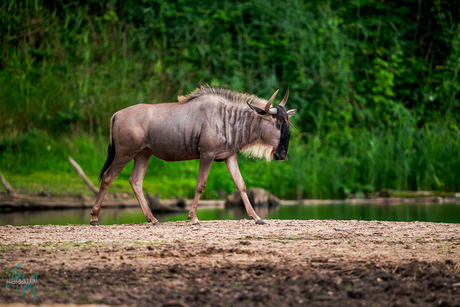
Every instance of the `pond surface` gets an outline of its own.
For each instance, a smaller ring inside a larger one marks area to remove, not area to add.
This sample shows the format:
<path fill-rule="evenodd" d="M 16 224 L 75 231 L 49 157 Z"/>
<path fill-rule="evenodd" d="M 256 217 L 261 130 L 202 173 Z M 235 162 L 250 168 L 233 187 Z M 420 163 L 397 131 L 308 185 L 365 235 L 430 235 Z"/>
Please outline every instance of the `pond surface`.
<path fill-rule="evenodd" d="M 312 219 L 359 220 L 402 221 L 419 221 L 453 223 L 460 223 L 460 204 L 390 204 L 386 205 L 378 204 L 328 204 L 306 205 L 285 205 L 271 211 L 264 208 L 256 208 L 256 212 L 264 219 L 291 219 L 308 220 Z M 43 225 L 52 224 L 56 225 L 79 224 L 89 224 L 90 218 L 90 209 L 73 209 L 67 210 L 31 211 L 22 212 L 0 213 L 0 225 Z M 102 208 L 99 218 L 99 224 L 104 225 L 146 222 L 145 218 L 140 208 L 110 209 Z M 247 213 L 243 210 L 216 208 L 203 208 L 198 210 L 198 216 L 199 220 L 248 219 Z M 188 212 L 176 214 L 153 214 L 161 221 L 172 221 L 187 220 Z"/>

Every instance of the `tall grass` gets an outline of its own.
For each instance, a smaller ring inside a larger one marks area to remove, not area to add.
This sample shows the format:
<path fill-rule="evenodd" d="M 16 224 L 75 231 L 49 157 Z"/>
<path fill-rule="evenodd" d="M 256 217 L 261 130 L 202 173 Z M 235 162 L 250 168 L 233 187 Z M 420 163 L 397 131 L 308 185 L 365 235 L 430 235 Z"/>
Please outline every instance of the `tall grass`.
<path fill-rule="evenodd" d="M 351 193 L 361 193 L 378 191 L 382 189 L 455 191 L 460 189 L 458 179 L 460 175 L 460 134 L 452 132 L 446 123 L 420 129 L 402 126 L 396 134 L 390 131 L 377 132 L 361 129 L 353 130 L 350 138 L 340 144 L 327 136 L 323 139 L 314 134 L 303 136 L 296 133 L 292 139 L 287 160 L 282 162 L 247 159 L 239 156 L 239 163 L 241 171 L 248 187 L 262 187 L 274 192 L 281 198 L 342 198 Z M 103 138 L 85 135 L 57 140 L 44 133 L 35 131 L 16 139 L 11 139 L 7 144 L 7 149 L 0 154 L 0 164 L 6 174 L 20 174 L 24 177 L 36 173 L 55 174 L 74 174 L 73 170 L 67 161 L 67 157 L 71 155 L 78 161 L 95 183 L 97 175 L 106 158 L 106 145 L 108 141 Z M 153 157 L 146 174 L 145 184 L 146 190 L 153 193 L 161 193 L 165 198 L 179 195 L 192 198 L 194 194 L 199 161 L 172 162 L 168 163 Z M 218 189 L 229 193 L 236 188 L 224 164 L 215 162 L 210 172 L 204 198 L 219 198 Z M 131 162 L 120 175 L 114 184 L 129 190 L 128 180 L 132 167 Z"/>

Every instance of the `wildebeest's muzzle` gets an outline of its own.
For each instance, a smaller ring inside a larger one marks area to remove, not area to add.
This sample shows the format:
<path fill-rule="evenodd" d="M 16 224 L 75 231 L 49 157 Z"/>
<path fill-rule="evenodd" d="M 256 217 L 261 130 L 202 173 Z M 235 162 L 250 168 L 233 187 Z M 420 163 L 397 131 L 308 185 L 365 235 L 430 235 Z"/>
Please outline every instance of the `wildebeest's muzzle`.
<path fill-rule="evenodd" d="M 274 159 L 279 161 L 286 160 L 289 144 L 290 136 L 290 132 L 288 120 L 288 116 L 285 109 L 283 107 L 275 106 L 279 111 L 275 118 L 277 122 L 277 125 L 280 130 L 281 135 L 279 144 L 274 154 Z"/>

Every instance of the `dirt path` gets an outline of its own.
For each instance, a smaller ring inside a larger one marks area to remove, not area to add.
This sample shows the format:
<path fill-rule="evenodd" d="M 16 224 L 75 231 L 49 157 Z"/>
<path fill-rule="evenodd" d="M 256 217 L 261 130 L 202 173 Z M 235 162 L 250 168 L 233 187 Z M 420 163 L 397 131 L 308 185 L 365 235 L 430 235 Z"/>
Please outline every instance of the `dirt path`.
<path fill-rule="evenodd" d="M 87 225 L 0 227 L 0 271 L 1 275 L 0 302 L 24 304 L 93 304 L 143 306 L 460 306 L 460 224 L 344 221 L 322 220 L 299 221 L 295 220 L 269 220 L 269 225 L 259 226 L 248 220 L 234 221 L 205 221 L 199 226 L 193 226 L 188 222 L 170 222 L 157 226 L 137 224 L 91 227 Z M 27 280 L 37 273 L 39 277 L 34 299 L 34 289 L 26 290 L 23 296 L 13 287 L 4 286 L 17 264 L 21 264 L 21 272 Z"/>

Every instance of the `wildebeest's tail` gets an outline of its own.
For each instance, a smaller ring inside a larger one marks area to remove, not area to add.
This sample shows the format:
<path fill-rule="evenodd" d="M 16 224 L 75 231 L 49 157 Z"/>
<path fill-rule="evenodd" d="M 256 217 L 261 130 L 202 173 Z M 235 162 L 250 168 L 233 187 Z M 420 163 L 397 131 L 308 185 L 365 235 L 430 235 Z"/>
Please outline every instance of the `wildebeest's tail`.
<path fill-rule="evenodd" d="M 115 156 L 115 146 L 113 136 L 113 128 L 115 120 L 115 115 L 111 117 L 110 132 L 110 141 L 108 147 L 108 156 L 106 160 L 104 165 L 99 174 L 99 181 L 101 181 L 104 173 L 112 164 L 114 160 Z"/>

